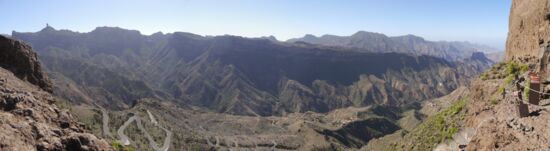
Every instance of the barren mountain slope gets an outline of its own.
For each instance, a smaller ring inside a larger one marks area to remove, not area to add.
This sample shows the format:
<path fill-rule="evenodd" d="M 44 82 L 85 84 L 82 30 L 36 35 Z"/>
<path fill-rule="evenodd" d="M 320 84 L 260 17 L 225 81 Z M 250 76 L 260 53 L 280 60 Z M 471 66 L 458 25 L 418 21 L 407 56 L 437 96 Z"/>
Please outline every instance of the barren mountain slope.
<path fill-rule="evenodd" d="M 24 33 L 14 32 L 12 36 L 27 41 L 37 48 L 39 54 L 55 83 L 54 93 L 74 102 L 89 104 L 91 99 L 112 109 L 130 108 L 139 98 L 155 98 L 174 101 L 180 104 L 187 104 L 204 107 L 216 112 L 246 115 L 283 115 L 287 113 L 312 111 L 319 112 L 326 112 L 339 108 L 351 106 L 359 107 L 375 104 L 397 106 L 445 95 L 460 86 L 466 85 L 469 79 L 477 75 L 491 63 L 482 55 L 469 55 L 466 60 L 453 62 L 430 56 L 412 56 L 396 53 L 364 53 L 346 50 L 347 48 L 274 42 L 266 39 L 255 39 L 232 36 L 205 37 L 188 33 L 156 34 L 149 36 L 141 35 L 138 31 L 107 27 L 99 27 L 90 33 L 79 33 L 66 30 L 56 30 L 51 27 L 47 27 L 37 33 Z"/>
<path fill-rule="evenodd" d="M 83 125 L 76 122 L 71 115 L 66 110 L 58 109 L 54 103 L 58 100 L 49 93 L 43 90 L 50 90 L 47 78 L 43 75 L 35 53 L 26 44 L 0 36 L 0 58 L 12 57 L 10 59 L 2 60 L 0 66 L 0 150 L 92 150 L 96 151 L 111 150 L 111 148 L 107 142 L 91 134 L 87 133 Z"/>
<path fill-rule="evenodd" d="M 526 87 L 530 84 L 523 84 L 518 87 L 515 83 L 517 76 L 530 80 L 529 72 L 539 73 L 542 85 L 543 92 L 548 92 L 548 81 L 549 77 L 548 64 L 546 60 L 542 60 L 544 53 L 540 53 L 541 47 L 547 50 L 550 34 L 549 15 L 550 2 L 538 0 L 514 0 L 510 16 L 510 23 L 505 62 L 497 64 L 482 74 L 478 79 L 474 80 L 469 88 L 469 92 L 465 94 L 464 104 L 459 108 L 450 108 L 429 118 L 422 124 L 409 133 L 404 135 L 404 141 L 392 143 L 392 149 L 401 150 L 457 150 L 461 148 L 468 150 L 546 150 L 550 149 L 548 142 L 550 138 L 549 131 L 550 110 L 549 106 L 550 100 L 546 96 L 538 105 L 526 102 L 528 97 L 537 97 L 539 93 L 531 93 Z M 521 101 L 528 106 L 528 117 L 520 117 L 518 105 Z"/>

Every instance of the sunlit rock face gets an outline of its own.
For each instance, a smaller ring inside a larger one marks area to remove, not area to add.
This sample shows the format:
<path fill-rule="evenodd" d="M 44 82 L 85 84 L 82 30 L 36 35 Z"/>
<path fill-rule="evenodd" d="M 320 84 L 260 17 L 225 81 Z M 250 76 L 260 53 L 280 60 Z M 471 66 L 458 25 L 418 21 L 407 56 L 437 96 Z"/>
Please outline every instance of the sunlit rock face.
<path fill-rule="evenodd" d="M 51 86 L 49 81 L 43 73 L 37 57 L 33 50 L 27 45 L 19 41 L 0 36 L 0 144 L 0 150 L 18 151 L 21 150 L 78 150 L 101 151 L 113 150 L 106 141 L 86 132 L 85 126 L 77 122 L 67 110 L 62 110 L 56 107 L 55 102 L 59 100 L 46 91 L 51 91 Z"/>
<path fill-rule="evenodd" d="M 531 56 L 538 56 L 541 45 L 547 44 L 550 40 L 550 2 L 543 0 L 513 0 L 509 20 L 509 30 L 506 48 L 506 60 L 516 60 Z"/>

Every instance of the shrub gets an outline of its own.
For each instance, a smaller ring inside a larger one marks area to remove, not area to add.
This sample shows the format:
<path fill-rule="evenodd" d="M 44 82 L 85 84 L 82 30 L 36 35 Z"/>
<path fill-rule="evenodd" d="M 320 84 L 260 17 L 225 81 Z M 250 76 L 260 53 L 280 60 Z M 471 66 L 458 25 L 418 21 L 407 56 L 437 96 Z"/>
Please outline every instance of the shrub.
<path fill-rule="evenodd" d="M 503 93 L 504 93 L 505 89 L 504 85 L 503 87 L 502 85 L 500 88 L 499 86 L 498 93 L 499 95 Z"/>
<path fill-rule="evenodd" d="M 519 71 L 520 71 L 519 75 L 520 74 L 527 72 L 529 69 L 529 65 L 525 64 L 522 64 L 520 67 Z"/>
<path fill-rule="evenodd" d="M 508 63 L 507 68 L 506 66 L 506 71 L 507 75 L 514 75 L 518 73 L 519 69 L 518 64 L 512 61 L 513 62 Z"/>
<path fill-rule="evenodd" d="M 512 84 L 512 83 L 514 79 L 514 75 L 508 75 L 505 80 L 504 83 L 505 81 L 505 86 L 511 84 Z"/>
<path fill-rule="evenodd" d="M 529 70 L 529 66 L 526 64 L 522 64 L 515 62 L 511 61 L 505 63 L 503 62 L 493 65 L 490 69 L 484 72 L 480 75 L 481 80 L 495 79 L 496 78 L 500 79 L 505 78 L 509 78 L 509 77 L 513 79 L 514 76 L 517 75 L 527 72 Z"/>
<path fill-rule="evenodd" d="M 487 72 L 483 72 L 485 73 L 482 73 L 480 77 L 482 81 L 483 80 L 487 80 L 488 78 Z"/>
<path fill-rule="evenodd" d="M 115 151 L 135 151 L 135 149 L 129 146 L 124 146 L 117 141 L 115 140 L 116 141 L 112 141 L 111 144 L 113 147 Z"/>
<path fill-rule="evenodd" d="M 125 147 L 117 141 L 112 141 L 111 144 L 116 151 L 123 151 L 121 150 Z"/>
<path fill-rule="evenodd" d="M 410 140 L 414 141 L 410 143 L 400 142 L 397 144 L 392 145 L 393 149 L 391 150 L 431 150 L 438 144 L 451 138 L 459 131 L 460 125 L 464 118 L 464 114 L 463 109 L 466 103 L 465 99 L 463 99 L 458 101 L 448 108 L 430 117 L 424 122 L 410 132 L 405 137 L 406 140 Z"/>

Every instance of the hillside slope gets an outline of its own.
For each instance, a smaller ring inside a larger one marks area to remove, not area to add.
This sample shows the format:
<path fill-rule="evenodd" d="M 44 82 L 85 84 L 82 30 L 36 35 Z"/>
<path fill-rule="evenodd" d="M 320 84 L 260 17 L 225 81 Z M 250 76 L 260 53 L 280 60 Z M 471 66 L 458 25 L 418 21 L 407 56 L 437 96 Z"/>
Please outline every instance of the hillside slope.
<path fill-rule="evenodd" d="M 542 92 L 548 92 L 548 82 L 549 74 L 547 60 L 543 60 L 544 50 L 541 54 L 541 46 L 548 54 L 550 22 L 550 5 L 549 1 L 529 0 L 513 0 L 510 16 L 510 23 L 505 62 L 497 64 L 483 74 L 471 84 L 464 100 L 465 104 L 462 108 L 453 114 L 446 114 L 429 117 L 428 124 L 432 120 L 432 125 L 443 126 L 437 130 L 427 126 L 420 126 L 403 136 L 403 140 L 392 144 L 392 149 L 399 150 L 457 150 L 461 149 L 470 150 L 548 150 L 550 146 L 548 142 L 550 138 L 549 126 L 550 114 L 549 109 L 550 99 L 546 96 L 537 104 L 529 103 L 527 98 L 540 95 L 525 87 L 530 86 L 527 81 L 518 86 L 514 83 L 522 77 L 530 81 L 529 73 L 540 75 Z M 520 102 L 527 105 L 527 117 L 520 117 L 519 106 Z"/>
<path fill-rule="evenodd" d="M 45 90 L 51 90 L 50 84 L 46 77 L 43 73 L 36 55 L 29 46 L 19 41 L 0 36 L 0 58 L 2 58 L 0 65 L 0 150 L 90 150 L 97 151 L 112 150 L 108 143 L 91 134 L 87 133 L 83 125 L 77 123 L 67 111 L 57 108 L 54 103 L 58 100 Z"/>
<path fill-rule="evenodd" d="M 90 33 L 79 33 L 66 30 L 55 30 L 51 26 L 35 33 L 12 33 L 13 37 L 29 42 L 35 47 L 55 83 L 54 93 L 64 97 L 74 102 L 89 103 L 93 100 L 117 109 L 130 108 L 139 98 L 155 98 L 165 100 L 172 100 L 178 103 L 203 107 L 216 112 L 246 115 L 283 115 L 290 112 L 327 112 L 334 109 L 351 106 L 365 106 L 375 104 L 398 106 L 446 95 L 458 87 L 466 84 L 469 79 L 477 75 L 491 63 L 485 56 L 472 55 L 461 61 L 451 61 L 429 56 L 413 56 L 395 53 L 364 53 L 346 50 L 347 48 L 274 42 L 266 39 L 254 39 L 230 36 L 205 37 L 188 33 L 177 32 L 170 34 L 157 33 L 150 36 L 141 35 L 138 31 L 107 27 L 99 27 Z"/>

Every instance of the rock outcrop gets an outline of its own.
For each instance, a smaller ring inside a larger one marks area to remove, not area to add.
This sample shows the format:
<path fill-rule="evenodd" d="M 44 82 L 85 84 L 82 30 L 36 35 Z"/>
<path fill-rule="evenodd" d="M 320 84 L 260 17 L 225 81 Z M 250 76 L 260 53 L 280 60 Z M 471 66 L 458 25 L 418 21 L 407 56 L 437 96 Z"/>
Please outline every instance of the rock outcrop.
<path fill-rule="evenodd" d="M 545 62 L 540 62 L 543 55 L 539 52 L 541 47 L 548 47 L 550 40 L 550 1 L 546 0 L 513 0 L 511 10 L 509 24 L 509 32 L 506 51 L 506 60 L 511 62 L 502 63 L 491 68 L 485 73 L 492 74 L 492 78 L 481 78 L 472 82 L 468 96 L 463 126 L 458 134 L 464 132 L 464 136 L 454 135 L 453 140 L 448 142 L 462 142 L 454 144 L 455 148 L 448 148 L 453 150 L 458 149 L 460 145 L 467 150 L 548 150 L 549 146 L 550 134 L 549 124 L 550 116 L 549 107 L 550 99 L 542 99 L 540 105 L 528 103 L 528 99 L 519 97 L 525 88 L 522 86 L 515 86 L 512 80 L 514 76 L 529 78 L 527 75 L 529 68 L 536 71 L 542 66 L 548 66 Z M 520 117 L 519 105 L 521 101 L 528 106 L 528 115 L 525 117 Z M 548 79 L 548 75 L 541 74 L 541 79 Z M 453 146 L 451 143 L 447 146 Z"/>
<path fill-rule="evenodd" d="M 32 51 L 32 48 L 28 45 L 22 42 L 15 40 L 2 36 L 0 36 L 0 67 L 8 70 L 12 72 L 19 78 L 26 81 L 39 86 L 41 88 L 46 91 L 51 92 L 52 90 L 51 82 L 47 78 L 45 73 L 41 69 L 41 65 L 39 61 L 36 53 Z"/>
<path fill-rule="evenodd" d="M 105 140 L 100 139 L 93 135 L 85 132 L 85 126 L 76 122 L 72 116 L 67 110 L 58 109 L 55 104 L 56 98 L 46 91 L 51 91 L 51 87 L 48 80 L 43 74 L 36 55 L 29 46 L 18 41 L 0 36 L 0 79 L 0 150 L 20 151 L 43 150 L 72 150 L 98 151 L 113 150 Z"/>
<path fill-rule="evenodd" d="M 550 1 L 544 0 L 513 0 L 509 20 L 509 30 L 506 48 L 506 60 L 519 59 L 526 56 L 538 56 L 540 45 L 550 41 Z"/>

